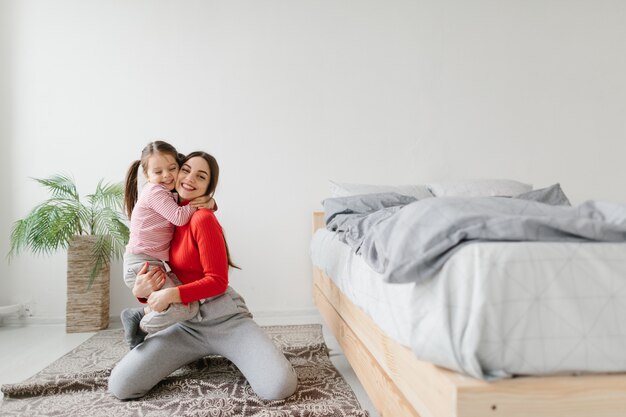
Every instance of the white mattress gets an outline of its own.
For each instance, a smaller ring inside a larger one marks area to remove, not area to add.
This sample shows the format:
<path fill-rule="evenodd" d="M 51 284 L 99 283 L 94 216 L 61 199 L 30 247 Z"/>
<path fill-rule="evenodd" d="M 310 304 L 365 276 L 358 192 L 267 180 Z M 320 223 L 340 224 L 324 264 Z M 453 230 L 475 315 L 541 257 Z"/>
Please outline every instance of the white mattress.
<path fill-rule="evenodd" d="M 331 232 L 321 229 L 314 234 L 311 244 L 312 263 L 326 272 L 350 300 L 362 309 L 393 339 L 410 347 L 421 359 L 480 378 L 495 378 L 516 375 L 537 375 L 588 372 L 626 372 L 626 248 L 626 244 L 603 243 L 513 242 L 483 242 L 466 245 L 457 251 L 435 278 L 423 284 L 387 284 Z"/>
<path fill-rule="evenodd" d="M 314 234 L 311 244 L 311 256 L 313 264 L 326 273 L 348 298 L 370 316 L 377 325 L 390 337 L 401 344 L 409 346 L 410 342 L 411 318 L 410 305 L 414 284 L 390 284 L 383 281 L 382 277 L 370 268 L 361 257 L 354 254 L 349 246 L 339 241 L 336 234 L 325 229 L 320 229 Z"/>

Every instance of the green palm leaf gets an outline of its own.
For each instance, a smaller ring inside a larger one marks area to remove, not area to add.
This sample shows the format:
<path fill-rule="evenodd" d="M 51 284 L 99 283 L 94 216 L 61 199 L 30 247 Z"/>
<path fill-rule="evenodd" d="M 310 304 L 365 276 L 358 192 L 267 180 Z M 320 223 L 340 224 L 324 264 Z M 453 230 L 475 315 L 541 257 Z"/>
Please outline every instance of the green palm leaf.
<path fill-rule="evenodd" d="M 15 222 L 12 229 L 10 237 L 11 244 L 10 251 L 7 257 L 11 258 L 17 255 L 26 246 L 27 238 L 30 227 L 28 224 L 28 219 L 22 219 Z"/>
<path fill-rule="evenodd" d="M 94 262 L 94 265 L 90 273 L 88 287 L 91 287 L 93 281 L 105 265 L 108 265 L 111 255 L 111 237 L 107 235 L 100 235 L 97 240 L 92 250 L 91 255 Z"/>
<path fill-rule="evenodd" d="M 58 174 L 48 178 L 42 179 L 34 178 L 34 180 L 47 188 L 54 198 L 61 198 L 79 201 L 79 197 L 75 183 L 75 182 L 70 176 L 63 174 Z"/>
<path fill-rule="evenodd" d="M 87 196 L 89 202 L 92 207 L 107 207 L 119 209 L 122 209 L 124 193 L 124 188 L 122 184 L 111 184 L 107 183 L 103 184 L 102 179 L 98 184 L 95 193 Z"/>
<path fill-rule="evenodd" d="M 123 254 L 129 238 L 129 230 L 119 212 L 108 207 L 105 207 L 95 213 L 94 222 L 94 234 L 111 236 L 111 252 L 117 257 L 121 257 Z"/>

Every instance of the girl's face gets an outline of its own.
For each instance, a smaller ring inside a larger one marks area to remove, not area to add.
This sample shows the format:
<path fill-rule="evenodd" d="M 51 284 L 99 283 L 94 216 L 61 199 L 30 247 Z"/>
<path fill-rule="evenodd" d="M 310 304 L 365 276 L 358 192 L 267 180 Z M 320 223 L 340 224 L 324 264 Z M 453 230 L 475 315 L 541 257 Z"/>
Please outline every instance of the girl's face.
<path fill-rule="evenodd" d="M 148 158 L 147 169 L 145 173 L 147 181 L 153 184 L 160 184 L 164 186 L 169 190 L 173 190 L 176 184 L 176 181 L 179 170 L 178 164 L 175 158 L 169 154 L 155 153 Z"/>
<path fill-rule="evenodd" d="M 180 170 L 176 184 L 176 189 L 181 199 L 186 200 L 191 200 L 197 197 L 205 195 L 208 189 L 210 178 L 210 170 L 207 161 L 203 158 L 198 156 L 190 159 L 183 164 Z"/>

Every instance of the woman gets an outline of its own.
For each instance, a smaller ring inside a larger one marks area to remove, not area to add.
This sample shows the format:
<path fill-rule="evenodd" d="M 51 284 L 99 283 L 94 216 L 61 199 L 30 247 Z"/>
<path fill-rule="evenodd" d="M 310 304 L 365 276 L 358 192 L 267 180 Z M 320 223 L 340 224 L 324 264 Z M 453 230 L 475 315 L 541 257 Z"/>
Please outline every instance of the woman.
<path fill-rule="evenodd" d="M 170 251 L 170 267 L 182 283 L 179 287 L 160 289 L 165 281 L 165 275 L 159 268 L 147 272 L 145 267 L 137 277 L 133 292 L 138 298 L 146 298 L 149 305 L 155 312 L 163 311 L 172 303 L 186 303 L 211 298 L 200 306 L 201 320 L 181 322 L 153 335 L 128 353 L 114 368 L 109 379 L 109 391 L 119 399 L 129 399 L 142 397 L 160 381 L 182 366 L 211 354 L 221 355 L 232 361 L 247 379 L 254 391 L 262 398 L 268 400 L 284 399 L 296 391 L 297 377 L 290 363 L 264 332 L 253 320 L 242 297 L 228 285 L 228 266 L 232 264 L 221 228 L 213 212 L 209 210 L 197 210 L 187 224 L 176 228 Z M 201 195 L 212 196 L 216 188 L 219 175 L 219 166 L 212 156 L 203 152 L 195 152 L 188 155 L 183 161 L 176 184 L 176 189 L 183 204 Z"/>

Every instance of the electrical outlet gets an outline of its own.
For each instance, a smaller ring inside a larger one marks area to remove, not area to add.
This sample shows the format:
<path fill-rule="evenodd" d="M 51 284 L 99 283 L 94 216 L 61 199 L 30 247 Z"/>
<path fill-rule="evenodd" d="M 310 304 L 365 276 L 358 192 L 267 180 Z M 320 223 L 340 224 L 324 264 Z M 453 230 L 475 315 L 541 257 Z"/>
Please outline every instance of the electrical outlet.
<path fill-rule="evenodd" d="M 26 317 L 33 317 L 34 313 L 34 303 L 30 302 L 28 302 L 23 304 L 23 316 Z"/>

